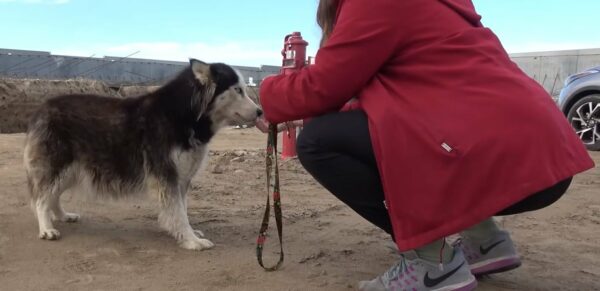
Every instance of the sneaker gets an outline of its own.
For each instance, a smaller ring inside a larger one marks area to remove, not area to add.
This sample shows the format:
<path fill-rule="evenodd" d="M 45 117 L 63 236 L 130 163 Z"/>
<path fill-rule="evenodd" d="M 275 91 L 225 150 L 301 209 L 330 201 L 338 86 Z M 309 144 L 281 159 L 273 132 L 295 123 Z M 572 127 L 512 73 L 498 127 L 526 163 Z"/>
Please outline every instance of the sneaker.
<path fill-rule="evenodd" d="M 359 290 L 364 291 L 423 291 L 427 290 L 442 291 L 470 291 L 475 289 L 477 285 L 477 281 L 470 271 L 467 263 L 461 250 L 455 248 L 453 260 L 448 263 L 442 265 L 416 258 L 412 259 L 407 258 L 407 254 L 403 254 L 400 261 L 383 274 L 376 278 L 370 281 L 363 281 L 359 283 Z"/>
<path fill-rule="evenodd" d="M 470 267 L 471 271 L 475 276 L 479 276 L 508 271 L 517 268 L 521 265 L 521 261 L 508 232 L 504 231 L 499 231 L 489 239 L 481 243 L 472 240 L 467 237 L 463 237 L 457 240 L 453 245 L 454 247 L 462 250 Z"/>

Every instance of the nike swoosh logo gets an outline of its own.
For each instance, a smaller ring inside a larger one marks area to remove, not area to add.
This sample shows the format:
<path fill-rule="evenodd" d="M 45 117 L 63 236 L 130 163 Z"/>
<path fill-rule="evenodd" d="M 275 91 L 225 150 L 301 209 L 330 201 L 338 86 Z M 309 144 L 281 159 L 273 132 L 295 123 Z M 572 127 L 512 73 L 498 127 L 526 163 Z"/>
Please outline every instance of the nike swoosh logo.
<path fill-rule="evenodd" d="M 486 248 L 485 248 L 482 246 L 480 246 L 480 251 L 482 255 L 486 255 L 488 253 L 494 248 L 501 244 L 501 243 L 505 242 L 505 240 L 501 240 L 491 245 Z"/>
<path fill-rule="evenodd" d="M 451 271 L 437 278 L 430 278 L 429 276 L 429 272 L 426 273 L 424 280 L 424 285 L 429 288 L 433 287 L 441 283 L 450 277 L 458 271 L 465 263 L 466 262 L 464 262 Z"/>

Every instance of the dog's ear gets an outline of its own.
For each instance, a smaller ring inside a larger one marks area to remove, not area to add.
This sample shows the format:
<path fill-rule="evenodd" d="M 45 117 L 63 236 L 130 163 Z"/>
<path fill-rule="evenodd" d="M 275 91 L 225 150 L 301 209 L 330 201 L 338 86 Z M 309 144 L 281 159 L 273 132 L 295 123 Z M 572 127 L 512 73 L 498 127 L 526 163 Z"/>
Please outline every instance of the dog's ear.
<path fill-rule="evenodd" d="M 190 58 L 190 63 L 191 69 L 196 79 L 198 79 L 202 85 L 207 85 L 211 78 L 210 67 L 210 65 L 206 63 L 196 59 L 192 58 Z"/>
<path fill-rule="evenodd" d="M 195 88 L 195 92 L 191 99 L 191 108 L 195 111 L 197 115 L 196 119 L 198 120 L 205 114 L 209 104 L 212 100 L 216 87 L 212 79 L 210 65 L 206 63 L 196 59 L 190 58 L 190 64 L 192 72 L 195 78 L 200 82 L 201 86 L 197 88 Z"/>

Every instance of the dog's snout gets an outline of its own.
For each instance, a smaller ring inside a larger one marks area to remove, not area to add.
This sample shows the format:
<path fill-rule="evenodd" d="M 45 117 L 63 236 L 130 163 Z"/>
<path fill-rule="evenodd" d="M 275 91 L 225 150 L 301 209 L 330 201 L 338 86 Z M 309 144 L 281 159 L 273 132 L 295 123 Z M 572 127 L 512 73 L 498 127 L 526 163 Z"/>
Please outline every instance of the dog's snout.
<path fill-rule="evenodd" d="M 262 109 L 258 108 L 256 113 L 257 115 L 257 117 L 261 117 L 263 114 L 263 113 Z"/>

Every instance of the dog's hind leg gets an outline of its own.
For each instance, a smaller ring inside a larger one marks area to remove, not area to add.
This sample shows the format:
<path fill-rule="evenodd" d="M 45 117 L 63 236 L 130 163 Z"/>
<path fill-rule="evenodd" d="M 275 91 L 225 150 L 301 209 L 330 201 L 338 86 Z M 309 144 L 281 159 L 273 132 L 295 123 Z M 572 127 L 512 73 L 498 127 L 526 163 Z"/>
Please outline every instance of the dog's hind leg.
<path fill-rule="evenodd" d="M 59 220 L 65 222 L 75 222 L 79 219 L 79 215 L 65 212 L 60 205 L 60 196 L 67 188 L 68 184 L 65 183 L 64 177 L 54 179 L 51 183 L 45 183 L 41 180 L 31 176 L 28 173 L 28 179 L 32 195 L 31 202 L 38 219 L 39 231 L 39 237 L 42 239 L 55 240 L 60 238 L 60 233 L 54 226 L 53 221 Z"/>
<path fill-rule="evenodd" d="M 74 223 L 79 221 L 80 215 L 76 213 L 65 212 L 60 203 L 60 197 L 62 193 L 68 189 L 64 189 L 60 193 L 54 194 L 50 202 L 50 209 L 52 213 L 52 219 L 56 221 L 60 221 L 70 223 Z"/>
<path fill-rule="evenodd" d="M 47 197 L 43 197 L 47 200 L 47 206 L 51 214 L 52 221 L 58 221 L 70 223 L 73 223 L 78 221 L 80 217 L 78 214 L 74 213 L 65 212 L 60 203 L 60 198 L 62 194 L 72 186 L 75 178 L 72 168 L 67 170 L 64 174 L 54 180 L 54 184 L 48 191 Z"/>
<path fill-rule="evenodd" d="M 171 184 L 167 183 L 160 183 L 159 189 L 160 205 L 159 224 L 176 238 L 181 247 L 186 249 L 201 250 L 212 248 L 214 245 L 211 241 L 198 237 L 190 225 L 187 214 L 186 203 L 182 198 L 181 189 L 176 183 Z"/>
<path fill-rule="evenodd" d="M 24 154 L 24 166 L 26 170 L 27 181 L 31 197 L 31 206 L 38 220 L 39 232 L 39 238 L 51 240 L 55 240 L 60 238 L 60 232 L 54 226 L 52 222 L 52 202 L 53 198 L 51 193 L 54 188 L 55 183 L 54 179 L 50 177 L 48 162 L 39 153 L 39 149 L 36 143 L 32 145 L 28 137 L 25 147 Z"/>
<path fill-rule="evenodd" d="M 44 194 L 36 199 L 32 199 L 32 204 L 36 212 L 37 217 L 38 221 L 39 231 L 39 239 L 55 240 L 60 238 L 60 233 L 54 226 L 52 220 L 51 206 L 52 202 L 49 200 L 53 199 L 50 194 Z"/>
<path fill-rule="evenodd" d="M 52 220 L 53 216 L 53 209 L 56 203 L 56 198 L 54 194 L 56 187 L 56 181 L 46 182 L 50 180 L 41 179 L 30 173 L 27 173 L 29 186 L 31 194 L 31 205 L 37 217 L 39 229 L 39 239 L 55 240 L 60 238 L 60 232 L 55 228 Z"/>
<path fill-rule="evenodd" d="M 76 181 L 75 169 L 71 167 L 64 173 L 61 179 L 57 179 L 57 183 L 54 188 L 49 199 L 49 205 L 53 220 L 58 221 L 70 223 L 74 223 L 79 221 L 80 215 L 75 213 L 65 212 L 60 203 L 60 198 L 63 193 L 67 190 L 73 186 Z"/>
<path fill-rule="evenodd" d="M 31 205 L 38 220 L 39 232 L 39 237 L 42 239 L 55 240 L 60 238 L 60 232 L 54 227 L 53 220 L 60 220 L 68 222 L 73 222 L 78 220 L 79 216 L 75 214 L 65 212 L 60 205 L 60 196 L 72 182 L 72 177 L 68 176 L 69 173 L 51 175 L 52 170 L 48 162 L 36 155 L 35 148 L 27 144 L 25 149 L 24 160 L 24 165 L 26 169 L 27 179 L 31 197 Z"/>

